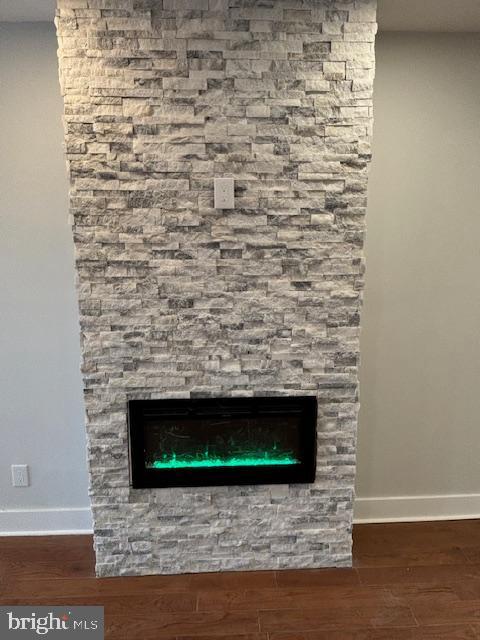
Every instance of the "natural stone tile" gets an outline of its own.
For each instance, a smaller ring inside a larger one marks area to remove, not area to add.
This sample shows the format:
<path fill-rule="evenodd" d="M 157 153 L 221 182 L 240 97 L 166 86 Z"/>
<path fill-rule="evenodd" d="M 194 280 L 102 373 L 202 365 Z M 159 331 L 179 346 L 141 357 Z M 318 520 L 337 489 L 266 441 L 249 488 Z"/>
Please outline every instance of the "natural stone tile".
<path fill-rule="evenodd" d="M 61 85 L 64 96 L 66 149 L 71 182 L 70 211 L 75 245 L 87 424 L 87 446 L 98 575 L 112 575 L 339 566 L 350 564 L 355 445 L 358 399 L 359 319 L 364 268 L 362 250 L 365 226 L 367 168 L 370 158 L 375 21 L 375 0 L 162 0 L 58 0 L 57 22 Z M 315 394 L 319 400 L 317 478 L 313 485 L 291 485 L 279 496 L 262 486 L 132 490 L 129 485 L 126 403 L 130 399 Z M 213 175 L 235 176 L 236 209 L 228 212 L 213 209 Z"/>

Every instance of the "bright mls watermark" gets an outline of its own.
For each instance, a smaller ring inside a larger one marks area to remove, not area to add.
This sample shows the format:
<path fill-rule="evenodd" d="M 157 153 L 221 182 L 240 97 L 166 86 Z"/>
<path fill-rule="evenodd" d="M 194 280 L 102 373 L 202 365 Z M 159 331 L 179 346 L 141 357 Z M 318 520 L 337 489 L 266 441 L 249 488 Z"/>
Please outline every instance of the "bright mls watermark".
<path fill-rule="evenodd" d="M 56 640 L 72 638 L 95 640 L 104 640 L 104 610 L 102 606 L 76 606 L 72 607 L 44 606 L 35 607 L 25 606 L 15 606 L 9 607 L 1 606 L 0 611 L 0 636 L 1 640 L 13 638 L 17 640 L 30 639 L 42 637 L 52 638 Z"/>

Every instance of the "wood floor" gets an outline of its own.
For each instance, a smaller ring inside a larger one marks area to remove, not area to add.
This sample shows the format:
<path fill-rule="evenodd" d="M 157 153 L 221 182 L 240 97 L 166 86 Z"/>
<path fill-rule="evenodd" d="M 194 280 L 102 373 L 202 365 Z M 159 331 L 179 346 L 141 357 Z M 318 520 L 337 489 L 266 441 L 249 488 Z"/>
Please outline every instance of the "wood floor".
<path fill-rule="evenodd" d="M 137 640 L 312 640 L 480 640 L 480 523 L 474 521 L 356 526 L 354 532 L 354 568 L 339 570 L 305 570 L 100 579 L 95 579 L 91 536 L 0 538 L 0 604 L 100 604 L 105 606 L 106 638 Z"/>

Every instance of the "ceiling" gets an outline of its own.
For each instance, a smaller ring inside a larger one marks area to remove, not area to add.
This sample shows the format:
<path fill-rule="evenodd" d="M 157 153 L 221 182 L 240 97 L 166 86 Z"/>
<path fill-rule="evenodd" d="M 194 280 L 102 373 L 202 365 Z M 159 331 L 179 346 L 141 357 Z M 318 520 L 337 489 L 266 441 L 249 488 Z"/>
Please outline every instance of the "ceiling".
<path fill-rule="evenodd" d="M 381 31 L 442 31 L 447 32 L 480 31 L 480 0 L 378 0 L 378 15 L 379 27 Z M 0 0 L 0 21 L 17 22 L 34 21 L 49 21 L 54 19 L 56 0 Z"/>

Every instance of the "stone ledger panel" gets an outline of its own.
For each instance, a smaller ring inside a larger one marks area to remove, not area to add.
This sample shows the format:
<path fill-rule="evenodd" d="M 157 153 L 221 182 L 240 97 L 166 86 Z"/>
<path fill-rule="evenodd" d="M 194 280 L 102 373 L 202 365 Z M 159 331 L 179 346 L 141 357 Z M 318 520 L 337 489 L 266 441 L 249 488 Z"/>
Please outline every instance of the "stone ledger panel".
<path fill-rule="evenodd" d="M 363 284 L 363 245 L 371 133 L 376 9 L 372 0 L 58 0 L 57 19 L 61 86 L 65 105 L 66 151 L 70 177 L 70 210 L 75 244 L 87 425 L 87 444 L 98 575 L 115 575 L 350 565 L 358 395 L 359 317 Z M 317 395 L 319 404 L 317 474 L 315 484 L 291 485 L 281 491 L 265 486 L 134 490 L 130 488 L 126 404 L 128 399 L 276 395 Z M 214 209 L 214 177 L 235 177 L 235 209 Z"/>

